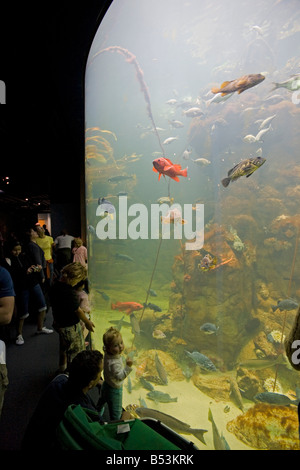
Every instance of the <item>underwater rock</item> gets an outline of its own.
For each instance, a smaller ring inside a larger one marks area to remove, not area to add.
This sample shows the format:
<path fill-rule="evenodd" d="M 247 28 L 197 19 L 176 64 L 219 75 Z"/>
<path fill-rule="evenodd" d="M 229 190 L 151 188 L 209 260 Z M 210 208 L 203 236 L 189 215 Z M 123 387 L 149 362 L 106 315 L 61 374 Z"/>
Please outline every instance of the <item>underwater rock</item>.
<path fill-rule="evenodd" d="M 263 392 L 263 388 L 258 377 L 253 373 L 247 369 L 239 367 L 237 371 L 237 382 L 239 389 L 243 391 L 242 396 L 252 401 L 254 397 L 257 393 Z"/>
<path fill-rule="evenodd" d="M 279 381 L 277 380 L 276 379 L 276 384 L 274 377 L 270 377 L 266 378 L 263 384 L 263 388 L 267 391 L 269 392 L 273 392 L 283 394 L 283 389 Z M 274 386 L 275 384 L 275 389 L 274 390 Z"/>
<path fill-rule="evenodd" d="M 299 450 L 298 422 L 297 407 L 292 407 L 263 404 L 256 404 L 243 414 L 238 416 L 233 420 L 227 423 L 227 430 L 232 433 L 240 440 L 254 449 L 279 450 Z"/>
<path fill-rule="evenodd" d="M 265 332 L 261 331 L 253 340 L 254 343 L 256 348 L 262 351 L 268 359 L 275 359 L 278 355 L 278 353 L 275 348 L 273 344 L 268 341 L 267 334 L 266 336 Z"/>
<path fill-rule="evenodd" d="M 160 361 L 165 370 L 169 380 L 177 381 L 186 380 L 181 369 L 171 355 L 164 351 L 160 350 L 151 349 L 143 352 L 139 357 L 137 365 L 142 364 L 146 361 L 146 365 L 143 373 L 143 377 L 147 379 L 147 377 L 153 377 L 158 376 L 158 372 L 156 367 L 155 358 L 157 353 Z"/>
<path fill-rule="evenodd" d="M 212 376 L 201 374 L 194 374 L 192 377 L 192 381 L 197 388 L 205 394 L 214 399 L 218 402 L 219 401 L 230 401 L 230 380 L 227 376 L 220 377 Z"/>

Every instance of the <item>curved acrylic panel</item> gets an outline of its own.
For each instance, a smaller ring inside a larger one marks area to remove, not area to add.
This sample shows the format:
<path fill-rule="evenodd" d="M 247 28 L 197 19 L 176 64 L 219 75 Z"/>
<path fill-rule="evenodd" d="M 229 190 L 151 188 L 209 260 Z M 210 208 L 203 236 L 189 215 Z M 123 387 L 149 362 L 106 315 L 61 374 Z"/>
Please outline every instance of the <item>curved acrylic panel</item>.
<path fill-rule="evenodd" d="M 121 330 L 126 348 L 124 356 L 131 355 L 133 368 L 123 387 L 123 406 L 135 410 L 138 415 L 156 417 L 193 442 L 200 449 L 293 449 L 298 447 L 297 386 L 300 374 L 287 364 L 283 342 L 292 327 L 300 297 L 300 270 L 298 246 L 300 221 L 299 152 L 300 111 L 299 102 L 299 47 L 297 21 L 300 11 L 298 2 L 219 0 L 164 1 L 118 0 L 113 2 L 99 28 L 90 51 L 86 72 L 86 201 L 88 235 L 90 294 L 95 325 L 94 346 L 102 350 L 102 335 L 112 324 Z"/>

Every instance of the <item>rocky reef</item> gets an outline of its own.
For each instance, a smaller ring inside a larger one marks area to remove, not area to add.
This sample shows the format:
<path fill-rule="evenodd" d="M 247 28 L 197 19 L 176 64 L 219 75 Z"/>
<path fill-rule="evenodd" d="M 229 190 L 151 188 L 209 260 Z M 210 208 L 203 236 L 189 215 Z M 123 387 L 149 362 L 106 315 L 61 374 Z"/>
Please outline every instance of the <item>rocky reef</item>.
<path fill-rule="evenodd" d="M 245 413 L 239 416 L 233 420 L 227 423 L 227 430 L 232 433 L 240 440 L 254 449 L 267 450 L 299 450 L 298 422 L 297 409 L 294 405 L 289 407 L 264 404 L 256 404 Z"/>

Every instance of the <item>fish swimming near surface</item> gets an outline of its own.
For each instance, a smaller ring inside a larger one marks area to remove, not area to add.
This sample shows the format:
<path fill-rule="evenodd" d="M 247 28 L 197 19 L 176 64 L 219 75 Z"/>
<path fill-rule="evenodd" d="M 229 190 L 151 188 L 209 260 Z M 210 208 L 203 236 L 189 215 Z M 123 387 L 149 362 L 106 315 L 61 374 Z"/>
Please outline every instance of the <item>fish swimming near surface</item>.
<path fill-rule="evenodd" d="M 121 302 L 119 301 L 114 304 L 112 302 L 111 306 L 112 310 L 116 310 L 123 311 L 127 314 L 130 315 L 132 312 L 141 310 L 145 307 L 139 303 L 135 302 Z"/>
<path fill-rule="evenodd" d="M 223 82 L 220 88 L 214 86 L 211 90 L 213 94 L 221 93 L 222 97 L 230 93 L 237 92 L 239 94 L 250 88 L 255 86 L 262 82 L 266 78 L 261 74 L 248 74 L 250 75 L 245 75 L 237 79 L 231 81 L 227 81 Z"/>
<path fill-rule="evenodd" d="M 144 418 L 151 418 L 157 420 L 161 422 L 170 428 L 174 431 L 180 434 L 193 435 L 203 443 L 206 444 L 203 434 L 209 431 L 202 429 L 197 429 L 191 428 L 191 426 L 186 423 L 181 421 L 174 417 L 154 409 L 140 407 L 135 409 L 135 411 L 139 417 Z"/>
<path fill-rule="evenodd" d="M 209 407 L 208 419 L 212 424 L 213 437 L 213 441 L 215 450 L 230 450 L 230 449 L 226 440 L 223 435 L 220 435 L 219 431 L 216 425 L 210 408 Z"/>
<path fill-rule="evenodd" d="M 164 403 L 177 402 L 178 398 L 176 397 L 173 398 L 167 393 L 162 392 L 155 390 L 147 393 L 146 396 L 151 400 L 158 402 Z"/>
<path fill-rule="evenodd" d="M 157 353 L 156 351 L 155 356 L 155 366 L 158 373 L 159 377 L 164 385 L 167 385 L 168 383 L 167 373 L 166 372 L 161 362 Z"/>
<path fill-rule="evenodd" d="M 266 159 L 262 157 L 251 157 L 240 162 L 228 171 L 227 177 L 221 180 L 222 186 L 227 187 L 230 182 L 236 181 L 239 178 L 243 176 L 249 177 L 260 167 L 265 163 Z"/>
<path fill-rule="evenodd" d="M 186 354 L 198 365 L 203 369 L 209 371 L 216 371 L 217 369 L 213 363 L 208 357 L 201 353 L 197 351 L 192 352 L 192 353 L 186 350 Z"/>
<path fill-rule="evenodd" d="M 200 328 L 200 332 L 201 331 L 206 334 L 209 335 L 213 334 L 217 334 L 219 327 L 218 327 L 214 324 L 207 322 L 208 323 L 204 323 Z"/>
<path fill-rule="evenodd" d="M 272 308 L 273 312 L 274 312 L 278 309 L 281 311 L 287 310 L 288 311 L 299 308 L 299 304 L 295 301 L 292 299 L 283 299 L 285 300 L 278 301 L 277 305 L 273 305 Z"/>
<path fill-rule="evenodd" d="M 158 180 L 160 180 L 161 176 L 161 175 L 168 176 L 172 179 L 178 182 L 180 181 L 178 177 L 178 176 L 182 176 L 187 177 L 187 168 L 183 170 L 180 164 L 173 164 L 169 159 L 161 157 L 154 160 L 153 161 L 153 171 L 159 173 L 159 177 Z"/>

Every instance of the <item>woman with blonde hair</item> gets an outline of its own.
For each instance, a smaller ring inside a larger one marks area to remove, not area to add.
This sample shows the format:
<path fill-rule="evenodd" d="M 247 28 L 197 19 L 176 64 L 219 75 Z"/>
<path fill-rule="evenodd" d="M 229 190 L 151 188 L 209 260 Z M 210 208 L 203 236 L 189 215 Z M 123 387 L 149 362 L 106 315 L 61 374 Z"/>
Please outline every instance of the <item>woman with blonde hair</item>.
<path fill-rule="evenodd" d="M 86 349 L 82 330 L 80 323 L 81 320 L 87 329 L 93 333 L 95 326 L 92 321 L 88 318 L 80 307 L 80 302 L 74 286 L 87 278 L 87 269 L 78 262 L 67 264 L 62 270 L 60 279 L 51 287 L 51 300 L 54 323 L 53 322 L 54 329 L 59 333 L 59 371 L 62 372 L 66 370 L 74 357 L 81 351 Z"/>

